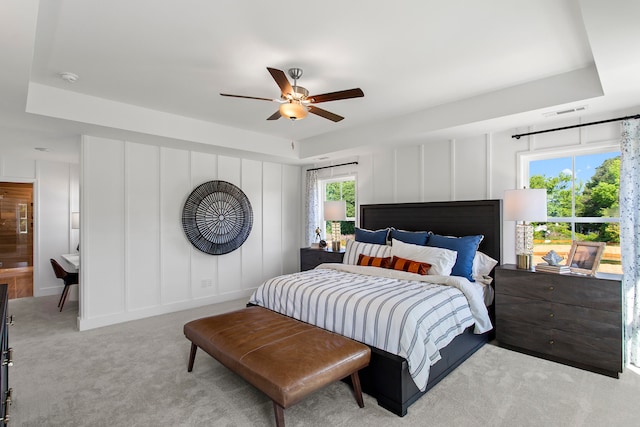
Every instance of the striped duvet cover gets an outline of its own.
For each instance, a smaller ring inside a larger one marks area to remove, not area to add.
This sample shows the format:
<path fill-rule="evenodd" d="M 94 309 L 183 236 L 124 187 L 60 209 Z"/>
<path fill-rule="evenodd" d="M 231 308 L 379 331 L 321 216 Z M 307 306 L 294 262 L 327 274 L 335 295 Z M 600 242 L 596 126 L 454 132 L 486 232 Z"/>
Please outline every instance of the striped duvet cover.
<path fill-rule="evenodd" d="M 388 269 L 340 264 L 323 264 L 312 270 L 276 277 L 265 282 L 256 290 L 250 299 L 252 303 L 334 332 L 407 359 L 410 374 L 419 389 L 425 391 L 428 379 L 430 366 L 440 359 L 439 351 L 470 326 L 475 324 L 475 333 L 484 333 L 492 328 L 483 299 L 482 287 L 463 278 L 452 276 L 422 276 Z"/>

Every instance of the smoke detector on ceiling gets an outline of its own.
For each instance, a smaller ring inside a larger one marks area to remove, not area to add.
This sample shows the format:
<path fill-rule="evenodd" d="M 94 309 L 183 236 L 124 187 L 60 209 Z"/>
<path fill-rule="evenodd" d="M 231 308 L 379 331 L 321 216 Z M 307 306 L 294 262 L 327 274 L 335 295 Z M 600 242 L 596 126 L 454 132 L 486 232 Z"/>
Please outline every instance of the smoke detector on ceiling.
<path fill-rule="evenodd" d="M 587 109 L 587 105 L 583 105 L 583 106 L 574 107 L 556 111 L 552 112 L 543 113 L 544 118 L 545 117 L 552 117 L 564 115 L 572 113 L 579 113 L 584 111 Z"/>
<path fill-rule="evenodd" d="M 68 83 L 74 83 L 78 80 L 79 76 L 77 74 L 69 72 L 64 72 L 60 73 L 60 75 L 61 78 Z"/>

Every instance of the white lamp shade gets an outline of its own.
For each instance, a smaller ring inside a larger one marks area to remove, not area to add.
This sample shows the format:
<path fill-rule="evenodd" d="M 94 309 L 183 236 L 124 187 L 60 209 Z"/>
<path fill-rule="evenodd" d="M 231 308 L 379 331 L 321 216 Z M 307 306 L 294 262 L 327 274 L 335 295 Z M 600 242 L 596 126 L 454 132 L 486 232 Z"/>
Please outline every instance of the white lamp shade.
<path fill-rule="evenodd" d="M 342 221 L 346 220 L 346 202 L 343 200 L 339 201 L 324 201 L 324 216 L 325 220 L 330 221 Z"/>
<path fill-rule="evenodd" d="M 74 229 L 79 229 L 80 227 L 80 213 L 78 212 L 72 212 L 71 217 L 71 228 Z"/>
<path fill-rule="evenodd" d="M 503 204 L 504 214 L 504 220 L 509 221 L 519 221 L 538 222 L 547 221 L 547 202 L 545 189 L 516 189 L 505 191 Z"/>

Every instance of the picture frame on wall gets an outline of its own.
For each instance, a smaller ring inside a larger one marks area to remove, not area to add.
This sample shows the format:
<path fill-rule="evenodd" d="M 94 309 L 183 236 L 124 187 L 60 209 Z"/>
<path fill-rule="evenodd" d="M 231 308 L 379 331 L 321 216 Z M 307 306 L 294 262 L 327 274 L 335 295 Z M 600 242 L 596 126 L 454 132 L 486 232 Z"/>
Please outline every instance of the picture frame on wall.
<path fill-rule="evenodd" d="M 599 266 L 604 250 L 606 243 L 604 242 L 595 242 L 573 241 L 569 254 L 567 264 L 570 268 L 571 272 L 576 273 L 594 276 Z"/>

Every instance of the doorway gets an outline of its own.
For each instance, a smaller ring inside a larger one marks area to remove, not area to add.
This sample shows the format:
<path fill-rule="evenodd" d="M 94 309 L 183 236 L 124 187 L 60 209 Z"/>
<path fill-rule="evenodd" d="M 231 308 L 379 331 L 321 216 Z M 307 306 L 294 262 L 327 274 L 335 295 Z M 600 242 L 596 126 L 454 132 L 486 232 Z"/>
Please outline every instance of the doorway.
<path fill-rule="evenodd" d="M 33 296 L 33 233 L 34 229 L 33 218 L 33 183 L 22 183 L 0 182 L 0 283 L 7 283 L 9 299 Z"/>

